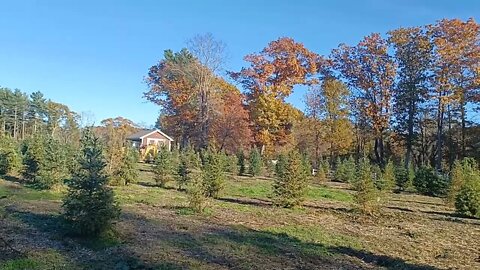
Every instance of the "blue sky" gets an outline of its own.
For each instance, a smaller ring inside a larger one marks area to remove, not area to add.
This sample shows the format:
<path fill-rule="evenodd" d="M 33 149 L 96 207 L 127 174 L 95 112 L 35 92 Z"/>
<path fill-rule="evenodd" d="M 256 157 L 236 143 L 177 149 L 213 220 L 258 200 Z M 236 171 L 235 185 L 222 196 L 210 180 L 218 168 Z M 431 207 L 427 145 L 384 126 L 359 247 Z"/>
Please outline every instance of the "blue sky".
<path fill-rule="evenodd" d="M 0 86 L 20 89 L 29 93 L 39 90 L 54 101 L 64 103 L 77 112 L 92 112 L 97 123 L 107 117 L 123 116 L 138 122 L 153 124 L 158 114 L 158 107 L 145 101 L 141 95 L 148 89 L 142 80 L 150 67 L 161 59 L 165 49 L 180 50 L 188 39 L 195 35 L 209 32 L 226 43 L 228 48 L 227 70 L 238 70 L 244 65 L 243 56 L 249 53 L 260 51 L 268 42 L 283 36 L 287 36 L 305 44 L 307 48 L 321 54 L 327 54 L 340 43 L 354 44 L 367 34 L 374 32 L 383 33 L 402 26 L 413 26 L 432 23 L 441 18 L 477 18 L 480 14 L 480 1 L 474 0 L 409 0 L 323 1 L 319 0 L 275 1 L 260 0 L 232 1 L 211 0 L 195 1 L 116 0 L 102 1 L 45 0 L 41 1 L 25 0 L 5 0 L 0 2 Z M 288 100 L 299 108 L 303 110 L 303 89 L 297 89 Z"/>

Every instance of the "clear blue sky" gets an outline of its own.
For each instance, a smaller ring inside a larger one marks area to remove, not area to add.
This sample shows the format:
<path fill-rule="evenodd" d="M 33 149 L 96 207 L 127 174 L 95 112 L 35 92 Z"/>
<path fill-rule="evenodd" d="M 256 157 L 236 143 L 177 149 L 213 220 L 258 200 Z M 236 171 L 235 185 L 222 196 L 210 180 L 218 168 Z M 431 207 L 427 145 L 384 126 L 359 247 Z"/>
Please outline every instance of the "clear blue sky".
<path fill-rule="evenodd" d="M 231 1 L 224 0 L 182 1 L 111 0 L 107 1 L 39 0 L 2 0 L 0 4 L 0 86 L 19 89 L 29 92 L 40 90 L 49 98 L 67 105 L 77 112 L 87 111 L 94 112 L 96 123 L 107 117 L 123 116 L 138 122 L 153 124 L 158 114 L 158 107 L 145 101 L 141 95 L 147 88 L 143 81 L 149 67 L 160 60 L 165 49 L 180 50 L 186 41 L 196 34 L 209 32 L 227 44 L 229 55 L 226 68 L 230 70 L 238 70 L 244 65 L 243 56 L 249 53 L 260 51 L 268 42 L 283 36 L 292 37 L 317 53 L 327 54 L 340 43 L 354 44 L 371 32 L 384 32 L 402 26 L 413 26 L 432 23 L 441 18 L 477 18 L 480 14 L 480 1 L 476 0 L 394 0 L 339 1 L 303 0 L 289 1 L 283 0 L 269 1 L 265 0 Z M 288 100 L 303 110 L 303 90 L 297 90 Z"/>

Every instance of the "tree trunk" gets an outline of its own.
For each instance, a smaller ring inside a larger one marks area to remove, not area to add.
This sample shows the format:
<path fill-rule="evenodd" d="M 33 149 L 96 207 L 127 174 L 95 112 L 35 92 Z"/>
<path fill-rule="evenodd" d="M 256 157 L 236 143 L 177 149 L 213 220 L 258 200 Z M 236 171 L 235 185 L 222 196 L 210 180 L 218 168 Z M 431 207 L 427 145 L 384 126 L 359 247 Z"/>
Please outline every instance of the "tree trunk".
<path fill-rule="evenodd" d="M 414 133 L 414 124 L 415 108 L 415 104 L 412 100 L 409 105 L 410 105 L 409 108 L 407 124 L 407 132 L 408 132 L 407 136 L 406 145 L 405 164 L 405 168 L 409 168 L 410 163 L 412 156 L 413 151 Z"/>
<path fill-rule="evenodd" d="M 444 116 L 444 105 L 442 105 L 440 100 L 439 99 L 437 118 L 437 138 L 436 151 L 436 155 L 435 166 L 437 171 L 441 171 L 442 167 L 443 151 L 443 136 Z"/>

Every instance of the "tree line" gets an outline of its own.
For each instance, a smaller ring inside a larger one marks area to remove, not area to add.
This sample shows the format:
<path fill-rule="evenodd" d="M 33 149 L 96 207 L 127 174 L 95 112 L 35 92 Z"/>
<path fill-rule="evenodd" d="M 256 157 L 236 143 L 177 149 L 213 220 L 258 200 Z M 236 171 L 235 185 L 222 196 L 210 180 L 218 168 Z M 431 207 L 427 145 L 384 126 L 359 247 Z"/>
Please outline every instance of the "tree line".
<path fill-rule="evenodd" d="M 354 45 L 341 44 L 328 55 L 319 55 L 291 38 L 283 38 L 270 42 L 262 51 L 248 55 L 244 58 L 248 65 L 239 71 L 219 72 L 225 45 L 209 34 L 192 39 L 179 53 L 166 49 L 163 60 L 150 68 L 146 79 L 149 89 L 143 96 L 161 107 L 161 113 L 157 125 L 180 140 L 182 148 L 191 143 L 198 149 L 213 145 L 219 149 L 236 152 L 254 145 L 260 149 L 263 155 L 274 157 L 283 151 L 295 148 L 318 159 L 324 156 L 334 160 L 339 156 L 354 154 L 357 160 L 366 155 L 383 169 L 390 158 L 408 167 L 411 162 L 416 166 L 433 166 L 437 171 L 450 172 L 455 160 L 467 157 L 479 158 L 478 120 L 474 117 L 480 103 L 478 65 L 480 61 L 479 26 L 474 20 L 444 19 L 433 24 L 393 30 L 384 35 L 373 33 Z M 284 100 L 301 84 L 309 88 L 305 95 L 306 109 L 303 113 Z M 242 87 L 243 92 L 230 83 L 230 78 Z"/>

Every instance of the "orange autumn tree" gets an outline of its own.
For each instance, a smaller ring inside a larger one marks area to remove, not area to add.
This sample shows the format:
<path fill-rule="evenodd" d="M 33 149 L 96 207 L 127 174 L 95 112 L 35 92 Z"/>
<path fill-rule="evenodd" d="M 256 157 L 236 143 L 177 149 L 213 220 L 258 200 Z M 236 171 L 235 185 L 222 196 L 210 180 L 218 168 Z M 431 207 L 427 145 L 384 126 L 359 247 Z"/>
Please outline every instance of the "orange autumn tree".
<path fill-rule="evenodd" d="M 143 94 L 145 98 L 161 107 L 160 123 L 162 128 L 177 139 L 182 147 L 187 146 L 191 138 L 198 134 L 197 116 L 199 112 L 199 105 L 195 79 L 188 75 L 195 65 L 199 65 L 194 56 L 187 49 L 183 49 L 179 52 L 175 53 L 169 49 L 164 52 L 164 59 L 157 64 L 151 67 L 145 80 L 150 89 Z"/>
<path fill-rule="evenodd" d="M 244 97 L 236 87 L 228 83 L 222 79 L 217 79 L 217 86 L 220 91 L 219 96 L 215 101 L 215 109 L 211 111 L 211 125 L 209 131 L 210 143 L 214 145 L 220 151 L 224 151 L 230 154 L 234 154 L 241 149 L 248 149 L 252 141 L 252 134 L 250 128 L 250 124 L 248 111 L 244 105 Z"/>
<path fill-rule="evenodd" d="M 460 114 L 461 128 L 461 156 L 465 156 L 466 112 L 466 105 L 470 102 L 478 101 L 480 85 L 480 27 L 472 18 L 464 22 L 458 19 L 449 20 L 444 18 L 433 25 L 428 26 L 433 39 L 434 49 L 434 54 L 433 69 L 435 89 L 433 96 L 437 103 L 437 134 L 436 157 L 436 169 L 441 171 L 443 155 L 444 127 L 446 109 L 450 105 L 456 107 Z"/>
<path fill-rule="evenodd" d="M 284 37 L 270 43 L 261 52 L 247 55 L 244 59 L 248 62 L 250 66 L 246 68 L 242 68 L 241 72 L 234 72 L 230 73 L 233 79 L 241 83 L 246 90 L 247 104 L 253 124 L 254 139 L 264 152 L 273 152 L 275 146 L 281 145 L 291 140 L 291 130 L 293 123 L 298 116 L 297 110 L 285 102 L 285 98 L 291 94 L 295 85 L 307 85 L 315 81 L 311 76 L 317 72 L 317 64 L 319 56 L 305 48 L 303 44 L 295 42 L 293 39 Z"/>
<path fill-rule="evenodd" d="M 375 142 L 374 150 L 377 163 L 383 166 L 385 161 L 384 139 L 389 123 L 391 112 L 391 92 L 393 88 L 396 71 L 396 66 L 393 60 L 388 54 L 388 43 L 377 32 L 366 37 L 355 46 L 348 46 L 342 43 L 338 49 L 333 50 L 332 55 L 335 67 L 345 79 L 348 85 L 356 90 L 358 104 L 362 104 L 360 108 L 361 117 L 364 117 L 369 127 L 373 129 L 375 136 Z"/>

